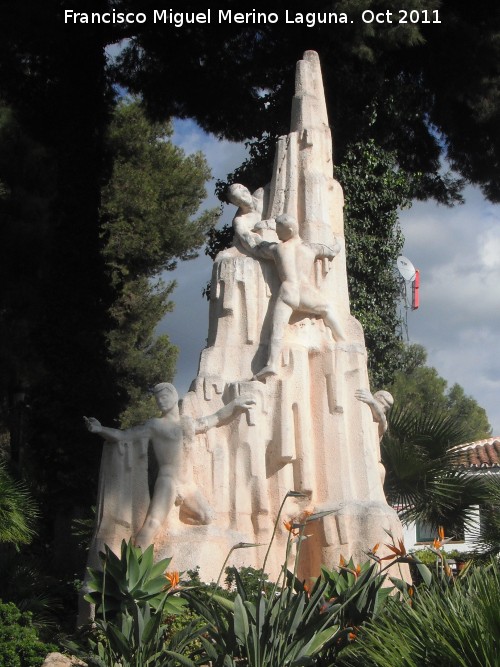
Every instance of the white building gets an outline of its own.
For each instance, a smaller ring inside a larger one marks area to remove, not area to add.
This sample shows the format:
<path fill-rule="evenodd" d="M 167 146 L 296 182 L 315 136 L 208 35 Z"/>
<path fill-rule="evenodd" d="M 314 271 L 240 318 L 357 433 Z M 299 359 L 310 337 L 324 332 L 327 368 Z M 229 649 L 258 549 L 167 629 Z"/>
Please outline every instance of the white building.
<path fill-rule="evenodd" d="M 461 452 L 459 463 L 460 467 L 467 469 L 471 475 L 500 475 L 500 437 L 495 437 L 459 446 L 455 448 Z M 415 523 L 403 527 L 403 537 L 405 545 L 407 551 L 415 551 L 430 546 L 437 536 L 436 531 L 426 524 Z M 478 506 L 476 514 L 478 519 L 469 529 L 465 529 L 461 535 L 456 535 L 446 542 L 444 549 L 448 551 L 455 550 L 463 552 L 471 551 L 474 547 L 474 536 L 480 524 L 480 510 Z M 446 532 L 445 526 L 445 538 L 451 537 Z"/>

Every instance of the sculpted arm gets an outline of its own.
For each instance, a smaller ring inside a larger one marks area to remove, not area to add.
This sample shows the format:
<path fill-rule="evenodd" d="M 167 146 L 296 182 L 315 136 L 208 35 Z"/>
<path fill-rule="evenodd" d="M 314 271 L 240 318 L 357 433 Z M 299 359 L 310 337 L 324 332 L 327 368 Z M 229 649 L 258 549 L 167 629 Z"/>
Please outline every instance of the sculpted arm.
<path fill-rule="evenodd" d="M 202 433 L 214 427 L 217 427 L 228 423 L 243 412 L 250 410 L 253 405 L 255 405 L 255 400 L 242 396 L 235 399 L 219 410 L 214 414 L 195 420 L 195 433 Z"/>
<path fill-rule="evenodd" d="M 279 244 L 275 242 L 269 242 L 261 240 L 257 243 L 256 243 L 252 249 L 252 254 L 257 257 L 264 259 L 274 259 L 274 254 Z"/>
<path fill-rule="evenodd" d="M 252 251 L 253 249 L 262 239 L 259 234 L 256 233 L 249 230 L 247 225 L 242 218 L 235 218 L 233 222 L 234 231 L 241 243 L 247 250 Z"/>
<path fill-rule="evenodd" d="M 381 438 L 388 428 L 387 413 L 393 403 L 393 399 L 389 392 L 382 391 L 372 395 L 368 389 L 358 389 L 355 393 L 355 397 L 362 402 L 366 403 L 370 408 L 373 417 L 373 421 L 378 424 L 379 437 Z"/>
<path fill-rule="evenodd" d="M 114 443 L 115 442 L 119 442 L 133 437 L 139 435 L 144 435 L 149 434 L 148 423 L 136 427 L 123 430 L 102 426 L 100 422 L 97 419 L 84 417 L 84 422 L 88 430 L 92 433 L 99 434 L 105 441 Z"/>
<path fill-rule="evenodd" d="M 313 249 L 315 253 L 316 259 L 325 258 L 331 260 L 335 258 L 340 251 L 341 247 L 339 242 L 335 239 L 332 246 L 328 246 L 324 244 L 318 243 L 312 243 L 308 244 Z"/>

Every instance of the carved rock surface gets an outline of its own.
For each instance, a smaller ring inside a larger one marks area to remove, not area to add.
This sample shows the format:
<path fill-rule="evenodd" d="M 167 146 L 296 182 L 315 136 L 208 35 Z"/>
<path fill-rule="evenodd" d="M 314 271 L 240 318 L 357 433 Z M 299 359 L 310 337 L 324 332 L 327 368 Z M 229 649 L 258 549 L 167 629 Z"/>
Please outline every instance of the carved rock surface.
<path fill-rule="evenodd" d="M 307 527 L 311 536 L 302 549 L 300 575 L 317 576 L 321 564 L 337 565 L 341 554 L 363 561 L 369 548 L 388 541 L 386 530 L 401 538 L 401 526 L 395 511 L 386 504 L 380 473 L 379 433 L 368 406 L 355 399 L 356 390 L 369 387 L 366 350 L 361 324 L 350 314 L 346 272 L 342 188 L 333 176 L 332 141 L 326 110 L 319 58 L 315 52 L 307 52 L 297 66 L 290 133 L 278 140 L 271 183 L 265 190 L 262 219 L 268 220 L 287 213 L 298 221 L 300 238 L 311 244 L 333 245 L 337 239 L 342 249 L 333 260 L 317 259 L 305 280 L 332 304 L 346 339 L 337 343 L 322 318 L 294 311 L 281 341 L 278 373 L 261 382 L 251 378 L 266 364 L 271 335 L 271 324 L 281 282 L 275 262 L 256 257 L 239 246 L 223 252 L 215 260 L 212 276 L 208 344 L 201 356 L 198 374 L 183 402 L 183 412 L 194 417 L 212 413 L 237 395 L 250 395 L 257 403 L 249 417 L 198 437 L 192 456 L 194 478 L 213 508 L 216 519 L 208 526 L 187 526 L 172 515 L 157 545 L 159 556 L 173 555 L 175 567 L 183 570 L 200 565 L 202 579 L 215 579 L 229 549 L 237 542 L 268 543 L 282 498 L 290 490 L 304 493 L 304 499 L 287 499 L 283 519 L 300 517 L 305 512 L 332 510 L 332 514 Z M 280 524 L 267 570 L 275 577 L 284 559 L 286 532 Z M 260 566 L 267 546 L 233 552 L 230 564 Z M 274 230 L 264 229 L 261 237 L 271 243 L 279 241 Z"/>
<path fill-rule="evenodd" d="M 261 546 L 233 550 L 228 565 L 261 567 L 282 501 L 289 490 L 297 494 L 286 501 L 281 520 L 302 520 L 308 513 L 329 512 L 306 527 L 309 538 L 302 545 L 299 577 L 317 577 L 322 564 L 334 568 L 342 556 L 362 562 L 373 545 L 381 543 L 378 555 L 385 556 L 388 530 L 396 541 L 402 538 L 401 522 L 384 497 L 380 462 L 379 429 L 368 381 L 367 356 L 362 326 L 350 313 L 346 270 L 342 188 L 333 175 L 332 140 L 327 114 L 318 54 L 308 51 L 297 65 L 290 133 L 278 139 L 271 182 L 252 196 L 243 186 L 233 188 L 240 200 L 235 218 L 236 246 L 219 254 L 213 266 L 207 346 L 201 354 L 198 374 L 184 400 L 178 437 L 166 432 L 164 455 L 180 445 L 183 474 L 176 466 L 163 465 L 163 483 L 172 502 L 153 534 L 156 558 L 173 557 L 171 568 L 182 571 L 199 567 L 202 580 L 215 580 L 230 549 L 238 543 L 253 543 Z M 88 558 L 89 566 L 99 567 L 98 553 L 106 543 L 117 554 L 122 539 L 136 538 L 152 505 L 148 481 L 152 461 L 149 432 L 142 436 L 138 426 L 104 445 L 95 531 Z M 182 425 L 215 415 L 237 397 L 252 399 L 256 405 L 233 421 L 226 420 L 217 428 L 183 430 Z M 288 534 L 280 520 L 266 570 L 275 579 L 282 566 Z M 284 214 L 296 220 L 294 236 L 285 238 L 280 218 Z M 80 623 L 92 614 L 81 596 Z M 285 313 L 278 334 L 276 313 Z M 183 480 L 171 495 L 170 484 Z M 330 314 L 339 325 L 336 332 Z"/>

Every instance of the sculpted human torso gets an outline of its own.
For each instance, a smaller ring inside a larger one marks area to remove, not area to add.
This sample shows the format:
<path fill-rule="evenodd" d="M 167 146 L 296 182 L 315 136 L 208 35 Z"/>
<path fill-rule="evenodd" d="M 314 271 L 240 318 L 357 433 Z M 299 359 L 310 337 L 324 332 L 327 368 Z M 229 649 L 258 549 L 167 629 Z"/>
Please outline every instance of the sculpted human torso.
<path fill-rule="evenodd" d="M 147 423 L 150 441 L 152 444 L 157 461 L 160 468 L 164 466 L 173 466 L 177 468 L 181 458 L 182 452 L 183 430 L 179 419 L 172 416 L 157 418 L 151 420 Z"/>

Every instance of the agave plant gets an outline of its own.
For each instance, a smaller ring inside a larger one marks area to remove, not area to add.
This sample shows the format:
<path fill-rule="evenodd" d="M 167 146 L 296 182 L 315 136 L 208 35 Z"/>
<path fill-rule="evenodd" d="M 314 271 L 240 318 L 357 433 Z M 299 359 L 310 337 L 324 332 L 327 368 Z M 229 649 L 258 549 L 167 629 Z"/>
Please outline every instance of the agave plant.
<path fill-rule="evenodd" d="M 176 596 L 164 594 L 172 585 L 172 579 L 166 575 L 172 558 L 167 558 L 154 563 L 153 554 L 153 545 L 149 546 L 144 552 L 130 542 L 123 540 L 121 546 L 121 556 L 116 556 L 106 544 L 104 552 L 100 554 L 103 565 L 101 570 L 89 568 L 90 578 L 88 585 L 90 591 L 86 596 L 87 601 L 96 605 L 96 613 L 108 618 L 120 613 L 131 610 L 134 606 L 143 607 L 147 604 L 156 610 L 161 604 L 165 613 L 175 614 L 180 613 L 185 604 L 184 600 Z"/>
<path fill-rule="evenodd" d="M 115 555 L 107 546 L 101 556 L 103 564 L 102 570 L 90 569 L 89 592 L 85 598 L 96 606 L 96 617 L 88 641 L 90 651 L 81 649 L 79 653 L 87 663 L 101 667 L 175 667 L 182 664 L 191 667 L 201 664 L 192 645 L 194 640 L 206 630 L 196 619 L 174 634 L 170 633 L 170 625 L 165 621 L 168 616 L 181 614 L 187 603 L 177 595 L 180 583 L 179 573 L 166 571 L 171 561 L 170 557 L 154 563 L 152 545 L 143 552 L 131 543 L 122 541 L 120 556 Z M 67 646 L 75 651 L 75 644 Z M 188 658 L 190 651 L 194 656 Z"/>

